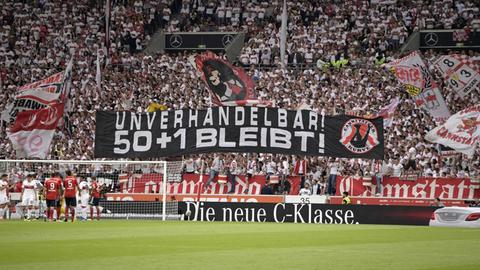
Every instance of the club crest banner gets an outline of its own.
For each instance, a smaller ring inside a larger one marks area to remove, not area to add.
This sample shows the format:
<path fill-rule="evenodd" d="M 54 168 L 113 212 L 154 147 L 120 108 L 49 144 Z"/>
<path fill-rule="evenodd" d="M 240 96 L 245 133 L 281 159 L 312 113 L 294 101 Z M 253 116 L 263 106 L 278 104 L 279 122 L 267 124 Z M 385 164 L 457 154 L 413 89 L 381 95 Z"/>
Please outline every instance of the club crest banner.
<path fill-rule="evenodd" d="M 436 121 L 441 122 L 445 121 L 450 115 L 450 113 L 442 95 L 426 66 L 420 56 L 417 52 L 414 52 L 402 58 L 391 62 L 386 65 L 395 76 L 400 83 L 403 84 L 406 90 L 415 101 L 417 106 L 427 111 Z"/>
<path fill-rule="evenodd" d="M 441 144 L 470 157 L 474 155 L 475 150 L 480 139 L 480 105 L 476 105 L 458 112 L 450 117 L 446 122 L 427 133 L 425 139 L 431 142 Z"/>

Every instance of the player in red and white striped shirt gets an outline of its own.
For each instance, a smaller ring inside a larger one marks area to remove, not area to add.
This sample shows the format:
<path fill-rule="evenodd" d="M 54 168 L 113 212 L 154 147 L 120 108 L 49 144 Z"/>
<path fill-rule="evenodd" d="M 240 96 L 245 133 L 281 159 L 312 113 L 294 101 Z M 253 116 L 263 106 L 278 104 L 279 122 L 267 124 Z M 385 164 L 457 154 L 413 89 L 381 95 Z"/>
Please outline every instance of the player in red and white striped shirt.
<path fill-rule="evenodd" d="M 32 216 L 32 211 L 34 210 L 34 206 L 38 204 L 38 198 L 36 182 L 34 179 L 34 175 L 32 174 L 27 175 L 27 179 L 23 181 L 21 195 L 22 207 L 27 209 L 26 213 L 25 218 L 26 221 L 30 221 Z"/>
<path fill-rule="evenodd" d="M 3 174 L 1 177 L 0 182 L 0 219 L 3 219 L 4 217 L 5 212 L 8 208 L 9 203 L 8 192 L 9 185 L 8 180 L 8 176 L 7 174 Z"/>

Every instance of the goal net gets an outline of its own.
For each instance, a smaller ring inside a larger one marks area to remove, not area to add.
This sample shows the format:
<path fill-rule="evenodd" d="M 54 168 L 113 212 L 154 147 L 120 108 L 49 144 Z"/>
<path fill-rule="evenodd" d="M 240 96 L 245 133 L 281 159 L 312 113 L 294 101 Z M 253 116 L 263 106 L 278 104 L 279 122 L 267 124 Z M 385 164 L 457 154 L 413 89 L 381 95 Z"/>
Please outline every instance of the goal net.
<path fill-rule="evenodd" d="M 35 218 L 46 219 L 47 207 L 46 200 L 43 195 L 43 191 L 49 188 L 45 185 L 45 181 L 56 175 L 62 180 L 65 195 L 58 198 L 59 208 L 53 206 L 53 219 L 64 220 L 66 216 L 70 219 L 74 214 L 77 220 L 100 219 L 157 219 L 164 220 L 181 218 L 178 212 L 178 203 L 168 196 L 167 182 L 181 181 L 182 161 L 127 161 L 113 160 L 109 161 L 47 160 L 0 160 L 0 173 L 9 186 L 8 198 L 10 206 L 3 211 L 2 216 L 6 218 Z M 106 200 L 106 193 L 156 193 L 155 200 L 151 201 L 146 201 L 126 199 L 118 201 Z M 72 197 L 71 193 L 67 196 L 66 191 L 70 182 L 64 182 L 67 176 L 75 177 L 80 189 L 75 192 L 75 200 L 76 206 L 67 207 L 65 197 Z M 25 181 L 34 181 L 34 195 L 28 194 L 21 197 L 22 185 Z M 30 196 L 33 198 L 24 198 Z"/>

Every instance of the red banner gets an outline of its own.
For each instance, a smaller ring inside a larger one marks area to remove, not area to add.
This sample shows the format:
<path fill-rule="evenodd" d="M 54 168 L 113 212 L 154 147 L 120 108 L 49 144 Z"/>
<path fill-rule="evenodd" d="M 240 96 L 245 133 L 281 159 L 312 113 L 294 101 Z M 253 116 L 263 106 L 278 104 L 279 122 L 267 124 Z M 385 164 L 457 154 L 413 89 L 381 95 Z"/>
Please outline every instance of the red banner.
<path fill-rule="evenodd" d="M 395 177 L 384 177 L 380 197 L 393 198 L 408 198 L 431 199 L 438 197 L 444 199 L 449 199 L 462 200 L 480 198 L 480 186 L 479 182 L 473 181 L 467 178 L 419 178 L 415 181 L 409 180 L 401 180 Z M 337 176 L 336 191 L 336 195 L 340 196 L 345 191 L 349 192 L 350 196 L 368 197 L 374 196 L 376 192 L 376 181 L 367 182 L 361 179 L 355 179 L 351 177 L 342 178 Z"/>
<path fill-rule="evenodd" d="M 122 175 L 119 178 L 122 192 L 127 193 L 161 193 L 162 185 L 162 175 L 160 174 L 150 173 L 152 174 L 134 174 L 130 176 Z M 184 174 L 182 177 L 184 181 L 167 183 L 167 194 L 189 194 L 193 195 L 198 193 L 200 175 L 196 174 Z M 265 175 L 256 175 L 247 181 L 245 175 L 241 175 L 236 178 L 235 194 L 244 194 L 247 188 L 248 190 L 247 195 L 259 195 L 262 187 L 266 184 L 266 179 Z M 231 183 L 222 184 L 217 182 L 217 176 L 212 182 L 209 190 L 201 194 L 227 194 L 230 188 Z M 299 176 L 293 176 L 287 178 L 287 179 L 291 187 L 289 195 L 298 195 L 300 183 L 301 180 Z M 206 183 L 209 177 L 208 175 L 203 175 L 202 183 Z"/>
<path fill-rule="evenodd" d="M 223 195 L 219 195 L 203 195 L 200 197 L 200 201 L 217 202 L 235 202 L 258 203 L 284 203 L 284 195 Z M 105 198 L 109 201 L 162 201 L 162 194 L 131 194 L 111 193 L 107 193 Z M 196 196 L 192 194 L 192 195 L 167 195 L 167 201 L 195 201 L 197 200 Z"/>
<path fill-rule="evenodd" d="M 58 103 L 42 109 L 34 110 L 27 110 L 19 112 L 13 125 L 8 132 L 8 137 L 12 143 L 13 148 L 16 150 L 17 157 L 24 158 L 34 157 L 44 159 L 47 157 L 53 136 L 56 128 L 63 115 L 64 109 L 64 104 Z"/>

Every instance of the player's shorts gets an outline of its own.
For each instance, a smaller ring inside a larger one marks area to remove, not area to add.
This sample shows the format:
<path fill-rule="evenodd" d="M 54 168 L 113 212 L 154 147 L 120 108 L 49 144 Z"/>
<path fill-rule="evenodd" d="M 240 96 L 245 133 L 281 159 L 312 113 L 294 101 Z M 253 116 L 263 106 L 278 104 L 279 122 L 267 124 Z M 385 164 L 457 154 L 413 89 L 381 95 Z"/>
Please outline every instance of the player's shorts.
<path fill-rule="evenodd" d="M 36 206 L 38 204 L 38 200 L 33 196 L 23 196 L 22 200 L 21 205 L 26 206 Z"/>
<path fill-rule="evenodd" d="M 99 204 L 100 198 L 92 198 L 91 203 L 90 201 L 90 205 L 95 206 L 99 206 Z"/>
<path fill-rule="evenodd" d="M 56 201 L 56 207 L 61 207 L 61 200 L 59 199 L 57 200 Z"/>
<path fill-rule="evenodd" d="M 46 202 L 48 208 L 53 207 L 57 207 L 57 200 L 51 200 L 47 199 Z"/>
<path fill-rule="evenodd" d="M 9 201 L 8 197 L 4 196 L 0 196 L 0 205 L 2 205 L 8 203 Z"/>
<path fill-rule="evenodd" d="M 65 203 L 67 207 L 75 207 L 77 206 L 77 202 L 76 197 L 65 197 Z"/>
<path fill-rule="evenodd" d="M 80 205 L 83 207 L 87 207 L 89 203 L 90 196 L 88 195 L 81 195 L 80 200 Z"/>

